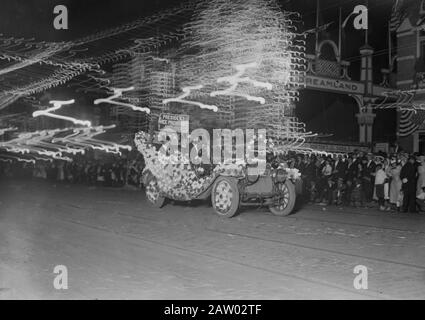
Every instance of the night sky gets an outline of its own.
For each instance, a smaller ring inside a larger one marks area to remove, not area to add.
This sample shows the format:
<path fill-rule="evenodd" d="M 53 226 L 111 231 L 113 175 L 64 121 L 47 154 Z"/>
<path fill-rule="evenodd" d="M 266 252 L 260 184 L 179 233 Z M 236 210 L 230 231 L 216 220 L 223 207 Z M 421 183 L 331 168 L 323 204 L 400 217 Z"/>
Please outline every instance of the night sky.
<path fill-rule="evenodd" d="M 30 38 L 34 37 L 38 41 L 67 41 L 128 22 L 178 4 L 183 1 L 171 0 L 152 0 L 146 1 L 122 0 L 1 0 L 0 21 L 0 33 L 10 36 Z M 307 129 L 317 132 L 332 133 L 335 139 L 357 140 L 357 121 L 352 117 L 357 110 L 351 98 L 339 95 L 309 91 L 303 91 L 297 107 L 297 115 L 307 123 Z M 378 51 L 387 49 L 387 23 L 393 2 L 389 0 L 369 0 L 369 43 Z M 341 5 L 344 18 L 352 11 L 355 5 L 366 3 L 362 0 L 321 0 L 322 13 L 320 19 L 321 23 L 335 22 L 321 37 L 337 40 L 338 12 Z M 359 61 L 359 48 L 364 42 L 364 33 L 353 29 L 352 25 L 348 25 L 344 36 L 343 59 L 350 61 L 352 65 L 350 74 L 354 80 L 358 79 Z M 315 23 L 316 0 L 280 0 L 282 8 L 298 11 L 302 14 L 305 29 L 313 28 Z M 379 112 L 375 127 L 376 139 L 389 139 L 395 132 L 395 112 Z M 69 12 L 69 30 L 55 30 L 52 23 L 54 18 L 53 9 L 58 4 L 67 5 Z M 374 55 L 375 82 L 381 82 L 380 69 L 388 66 L 387 51 Z M 309 37 L 307 49 L 310 53 L 314 42 L 313 37 Z"/>

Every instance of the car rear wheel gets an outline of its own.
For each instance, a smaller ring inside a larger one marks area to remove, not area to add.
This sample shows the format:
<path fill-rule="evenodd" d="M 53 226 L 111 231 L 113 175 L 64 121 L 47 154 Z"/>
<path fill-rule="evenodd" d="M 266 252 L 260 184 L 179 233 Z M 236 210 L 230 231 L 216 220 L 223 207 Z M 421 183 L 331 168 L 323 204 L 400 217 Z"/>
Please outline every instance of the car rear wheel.
<path fill-rule="evenodd" d="M 161 195 L 158 183 L 156 178 L 152 175 L 150 175 L 150 176 L 147 180 L 145 190 L 148 201 L 152 206 L 156 208 L 160 208 L 164 205 L 165 201 L 165 197 L 161 196 Z"/>
<path fill-rule="evenodd" d="M 226 177 L 219 177 L 214 183 L 211 195 L 212 204 L 215 211 L 218 215 L 224 217 L 228 218 L 233 217 L 237 213 L 239 206 L 239 192 L 237 184 L 237 180 L 232 178 Z"/>
<path fill-rule="evenodd" d="M 293 183 L 288 178 L 285 182 L 279 183 L 276 185 L 279 191 L 279 196 L 280 198 L 278 203 L 269 206 L 269 210 L 275 215 L 280 216 L 286 216 L 290 214 L 293 210 L 295 205 L 296 196 L 295 187 Z"/>

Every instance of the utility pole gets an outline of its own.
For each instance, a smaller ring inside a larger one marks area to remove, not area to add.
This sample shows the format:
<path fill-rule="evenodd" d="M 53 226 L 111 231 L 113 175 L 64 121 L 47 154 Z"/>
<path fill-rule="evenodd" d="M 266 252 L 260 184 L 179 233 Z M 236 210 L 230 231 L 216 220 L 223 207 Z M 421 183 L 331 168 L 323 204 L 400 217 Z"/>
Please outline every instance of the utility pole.
<path fill-rule="evenodd" d="M 339 7 L 339 26 L 338 43 L 338 50 L 339 60 L 342 61 L 342 9 L 343 8 Z"/>
<path fill-rule="evenodd" d="M 368 6 L 369 2 L 368 0 L 364 0 L 366 1 L 365 5 L 367 9 L 367 14 L 368 22 L 369 24 L 369 8 Z M 369 30 L 368 26 L 365 31 L 365 43 L 367 46 L 368 42 L 368 28 Z"/>
<path fill-rule="evenodd" d="M 316 57 L 318 56 L 319 52 L 319 25 L 320 7 L 320 0 L 317 0 L 316 5 L 316 28 L 315 32 L 316 36 L 315 43 L 315 51 Z"/>

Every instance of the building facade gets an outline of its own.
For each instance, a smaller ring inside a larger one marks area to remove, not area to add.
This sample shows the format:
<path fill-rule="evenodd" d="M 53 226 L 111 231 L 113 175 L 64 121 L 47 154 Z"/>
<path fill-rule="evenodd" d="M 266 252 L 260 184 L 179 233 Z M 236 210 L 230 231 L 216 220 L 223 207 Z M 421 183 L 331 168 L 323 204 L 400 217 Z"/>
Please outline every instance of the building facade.
<path fill-rule="evenodd" d="M 401 93 L 398 99 L 399 107 L 397 132 L 399 144 L 405 151 L 425 153 L 425 44 L 425 0 L 405 0 L 401 9 L 403 13 L 403 17 L 396 31 L 397 40 L 395 61 L 392 69 L 396 76 L 396 87 Z M 407 103 L 407 108 L 404 108 Z"/>

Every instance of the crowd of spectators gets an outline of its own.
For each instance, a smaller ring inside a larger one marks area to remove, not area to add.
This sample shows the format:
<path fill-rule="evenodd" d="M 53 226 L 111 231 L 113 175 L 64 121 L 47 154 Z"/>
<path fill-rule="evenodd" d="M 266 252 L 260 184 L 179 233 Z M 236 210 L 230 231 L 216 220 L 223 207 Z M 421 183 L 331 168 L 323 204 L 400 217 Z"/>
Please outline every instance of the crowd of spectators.
<path fill-rule="evenodd" d="M 294 155 L 289 162 L 289 166 L 299 169 L 302 175 L 302 182 L 296 187 L 306 202 L 314 203 L 322 205 L 330 205 L 362 207 L 373 207 L 377 205 L 381 211 L 395 211 L 410 212 L 425 211 L 425 156 L 417 154 L 408 154 L 404 153 L 390 154 L 380 153 L 379 155 L 361 152 L 354 152 L 349 154 L 336 156 L 306 155 Z"/>
<path fill-rule="evenodd" d="M 144 166 L 143 158 L 132 159 L 122 159 L 117 157 L 100 160 L 82 156 L 80 157 L 75 157 L 72 162 L 60 160 L 28 162 L 4 162 L 0 164 L 0 176 L 15 178 L 29 178 L 52 181 L 62 183 L 82 184 L 92 186 L 117 187 L 121 187 L 125 185 L 141 186 L 141 176 Z"/>
<path fill-rule="evenodd" d="M 297 192 L 305 202 L 313 203 L 327 206 L 331 205 L 361 207 L 375 207 L 377 204 L 380 210 L 410 212 L 425 211 L 425 156 L 417 154 L 398 153 L 394 154 L 376 154 L 360 152 L 354 152 L 349 154 L 328 156 L 311 154 L 295 154 L 286 159 L 289 167 L 296 168 L 301 172 L 301 180 L 296 184 Z M 75 183 L 94 186 L 121 187 L 125 185 L 142 186 L 141 177 L 144 166 L 143 157 L 139 156 L 132 159 L 116 157 L 105 160 L 97 160 L 93 158 L 81 156 L 74 158 L 73 162 L 59 161 L 36 161 L 35 164 L 26 162 L 0 163 L 0 175 L 17 178 L 22 177 L 47 180 L 68 183 Z"/>

